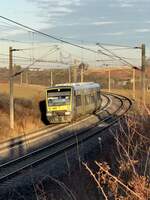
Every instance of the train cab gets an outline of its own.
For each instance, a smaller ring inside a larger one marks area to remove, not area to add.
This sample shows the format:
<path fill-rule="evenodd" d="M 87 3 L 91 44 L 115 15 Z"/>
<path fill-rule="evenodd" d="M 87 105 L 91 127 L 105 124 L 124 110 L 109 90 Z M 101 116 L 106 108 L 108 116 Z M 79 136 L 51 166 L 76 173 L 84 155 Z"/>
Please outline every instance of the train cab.
<path fill-rule="evenodd" d="M 46 102 L 47 114 L 46 112 L 47 117 L 51 124 L 52 123 L 59 123 L 70 122 L 80 116 L 83 115 L 95 112 L 98 108 L 100 108 L 101 103 L 100 92 L 100 85 L 97 83 L 89 82 L 86 82 L 82 83 L 71 83 L 59 84 L 53 87 L 47 88 L 46 93 Z"/>

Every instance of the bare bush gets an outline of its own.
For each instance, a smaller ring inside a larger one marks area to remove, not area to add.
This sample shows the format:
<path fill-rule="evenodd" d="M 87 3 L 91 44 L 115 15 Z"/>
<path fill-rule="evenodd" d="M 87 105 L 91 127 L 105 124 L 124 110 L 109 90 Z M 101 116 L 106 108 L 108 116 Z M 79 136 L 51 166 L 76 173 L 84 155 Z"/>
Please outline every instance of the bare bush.
<path fill-rule="evenodd" d="M 91 176 L 92 176 L 105 199 L 126 200 L 137 200 L 139 199 L 144 200 L 148 200 L 150 197 L 150 184 L 149 180 L 150 174 L 149 167 L 150 169 L 150 146 L 149 148 L 150 140 L 149 136 L 150 131 L 149 116 L 148 112 L 144 111 L 145 115 L 138 113 L 138 109 L 135 113 L 130 113 L 129 115 L 125 116 L 124 120 L 120 121 L 119 129 L 110 132 L 115 137 L 116 143 L 115 160 L 112 162 L 115 162 L 117 166 L 115 170 L 112 170 L 107 163 L 103 162 L 94 162 L 98 168 L 96 172 L 90 169 L 87 164 L 84 163 L 84 165 L 89 172 Z"/>

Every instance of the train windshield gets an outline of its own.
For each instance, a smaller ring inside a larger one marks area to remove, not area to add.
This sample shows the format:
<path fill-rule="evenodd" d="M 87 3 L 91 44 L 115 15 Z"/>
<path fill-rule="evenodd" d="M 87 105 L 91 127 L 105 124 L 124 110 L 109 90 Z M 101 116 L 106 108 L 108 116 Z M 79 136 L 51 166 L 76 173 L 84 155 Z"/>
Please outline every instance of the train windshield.
<path fill-rule="evenodd" d="M 59 88 L 57 89 L 51 89 L 47 91 L 48 102 L 48 106 L 55 106 L 68 105 L 70 104 L 71 94 L 71 88 L 64 88 L 66 89 L 62 88 L 61 89 Z"/>

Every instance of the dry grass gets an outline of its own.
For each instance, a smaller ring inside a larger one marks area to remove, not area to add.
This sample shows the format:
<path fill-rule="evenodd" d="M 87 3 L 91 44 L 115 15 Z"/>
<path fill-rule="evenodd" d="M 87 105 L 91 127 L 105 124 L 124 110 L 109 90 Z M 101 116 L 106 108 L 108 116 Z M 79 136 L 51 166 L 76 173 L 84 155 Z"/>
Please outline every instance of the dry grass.
<path fill-rule="evenodd" d="M 14 99 L 15 113 L 15 126 L 14 131 L 10 130 L 9 125 L 9 99 L 8 95 L 4 94 L 0 94 L 0 137 L 1 141 L 4 140 L 9 139 L 13 137 L 19 136 L 23 134 L 23 132 L 28 131 L 35 129 L 37 129 L 42 126 L 43 126 L 43 123 L 41 121 L 41 114 L 39 108 L 39 99 L 40 97 L 37 98 L 36 96 L 31 99 L 17 98 Z"/>
<path fill-rule="evenodd" d="M 37 85 L 21 84 L 23 85 L 15 84 L 14 85 L 14 96 L 18 98 L 21 98 L 32 99 L 32 98 L 44 96 L 44 91 L 45 87 L 43 86 Z M 5 94 L 9 94 L 9 85 L 6 83 L 0 83 L 0 92 Z"/>
<path fill-rule="evenodd" d="M 111 89 L 111 92 L 114 93 L 122 95 L 127 97 L 131 99 L 133 99 L 133 91 L 130 89 Z M 140 102 L 141 98 L 141 91 L 140 90 L 136 90 L 135 97 L 135 101 Z M 146 104 L 149 105 L 150 103 L 150 90 L 148 92 L 147 90 L 145 96 L 146 98 Z M 107 91 L 109 90 L 105 90 L 103 91 Z"/>
<path fill-rule="evenodd" d="M 10 130 L 9 127 L 9 95 L 8 97 L 9 91 L 9 85 L 6 83 L 1 83 L 0 86 L 1 90 L 0 99 L 0 139 L 3 140 L 10 139 L 10 138 L 22 135 L 24 131 L 27 132 L 31 130 L 36 129 L 44 125 L 42 124 L 41 119 L 39 105 L 40 100 L 44 98 L 45 93 L 44 95 L 45 88 L 44 86 L 34 85 L 30 85 L 22 84 L 24 85 L 14 84 L 14 93 L 15 101 L 14 99 L 15 109 L 15 127 L 14 131 Z"/>

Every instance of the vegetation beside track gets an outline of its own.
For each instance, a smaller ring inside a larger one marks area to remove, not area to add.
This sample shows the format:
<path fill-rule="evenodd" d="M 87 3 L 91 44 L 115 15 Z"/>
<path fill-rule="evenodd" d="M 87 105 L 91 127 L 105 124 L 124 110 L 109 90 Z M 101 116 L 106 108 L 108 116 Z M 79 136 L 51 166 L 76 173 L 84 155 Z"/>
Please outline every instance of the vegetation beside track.
<path fill-rule="evenodd" d="M 72 169 L 70 169 L 71 173 L 59 179 L 55 179 L 47 176 L 43 180 L 39 180 L 39 184 L 35 185 L 35 190 L 36 194 L 40 199 L 45 193 L 45 199 L 59 200 L 63 197 L 65 199 L 69 199 L 72 193 L 75 199 L 81 199 L 90 200 L 101 199 L 112 200 L 110 199 L 119 200 L 148 200 L 150 196 L 150 182 L 149 184 L 150 172 L 149 170 L 150 166 L 150 150 L 149 146 L 150 142 L 150 125 L 149 123 L 150 117 L 146 110 L 144 111 L 145 115 L 141 115 L 141 108 L 137 107 L 135 112 L 127 114 L 117 127 L 116 129 L 110 129 L 109 133 L 115 135 L 114 140 L 109 140 L 100 146 L 97 146 L 88 156 L 88 160 L 84 161 L 79 159 L 79 163 Z M 65 187 L 69 189 L 67 195 L 64 191 Z"/>
<path fill-rule="evenodd" d="M 25 133 L 41 127 L 44 126 L 44 125 L 41 120 L 40 101 L 40 97 L 36 96 L 33 97 L 28 99 L 26 98 L 14 98 L 15 116 L 15 127 L 13 131 L 9 129 L 9 98 L 8 94 L 0 94 L 0 139 L 1 141 L 16 137 L 21 135 L 25 134 Z"/>
<path fill-rule="evenodd" d="M 146 200 L 150 190 L 148 181 L 149 176 L 150 160 L 149 156 L 150 154 L 149 146 L 150 124 L 149 125 L 150 117 L 149 108 L 150 91 L 146 91 L 146 107 L 141 107 L 141 105 L 137 103 L 125 118 L 126 125 L 121 125 L 117 131 L 119 136 L 115 141 L 115 142 L 106 146 L 102 146 L 103 156 L 94 151 L 91 155 L 96 154 L 89 161 L 87 166 L 89 166 L 92 173 L 96 174 L 96 179 L 98 173 L 104 173 L 104 180 L 99 179 L 98 182 L 105 193 L 107 198 L 110 199 L 115 196 L 115 198 L 126 200 L 138 199 L 135 193 L 144 200 Z M 9 110 L 8 85 L 3 83 L 3 87 L 1 84 L 0 105 L 0 137 L 1 141 L 13 137 L 18 136 L 24 132 L 43 126 L 41 119 L 39 107 L 39 103 L 44 96 L 43 92 L 44 88 L 43 86 L 27 85 L 22 85 L 20 88 L 19 84 L 15 86 L 15 115 L 16 123 L 14 132 L 10 131 L 9 126 Z M 80 170 L 77 166 L 68 177 L 64 177 L 60 180 L 67 185 L 75 195 L 77 200 L 83 196 L 87 199 L 94 199 L 99 197 L 99 195 L 104 196 L 98 192 L 97 186 L 99 187 L 84 165 Z M 59 199 L 54 194 L 56 191 L 58 196 L 62 194 L 57 191 L 49 189 L 51 184 L 45 184 L 43 181 L 43 191 L 38 191 L 39 185 L 37 185 L 37 192 L 39 196 L 46 193 L 47 197 L 51 196 L 55 200 Z M 112 89 L 111 92 L 117 93 L 132 98 L 132 89 Z M 97 160 L 99 165 L 100 164 L 105 167 L 106 170 L 116 177 L 116 181 L 100 168 L 94 164 L 94 160 Z M 126 188 L 122 187 L 117 180 L 119 180 L 134 192 L 133 193 Z M 137 102 L 140 102 L 140 91 L 136 91 Z M 49 179 L 50 183 L 54 182 L 50 179 Z"/>

